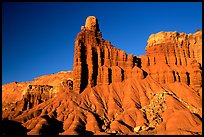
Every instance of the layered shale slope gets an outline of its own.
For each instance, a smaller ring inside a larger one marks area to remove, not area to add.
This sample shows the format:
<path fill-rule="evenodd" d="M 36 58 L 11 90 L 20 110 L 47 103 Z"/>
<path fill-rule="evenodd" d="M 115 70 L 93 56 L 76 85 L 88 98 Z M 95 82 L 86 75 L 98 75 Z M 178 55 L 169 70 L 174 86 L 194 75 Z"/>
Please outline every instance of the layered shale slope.
<path fill-rule="evenodd" d="M 170 135 L 175 134 L 197 135 L 202 134 L 202 34 L 201 30 L 193 34 L 189 34 L 174 32 L 160 32 L 149 37 L 145 55 L 135 56 L 124 51 L 116 48 L 108 41 L 103 39 L 99 26 L 98 21 L 94 16 L 89 16 L 86 20 L 85 26 L 81 26 L 81 32 L 78 33 L 75 43 L 73 71 L 66 71 L 40 77 L 31 82 L 23 82 L 19 83 L 15 82 L 8 84 L 2 85 L 2 120 L 3 134 L 9 134 L 13 133 L 33 135 L 69 135 L 73 134 L 78 135 L 111 135 L 158 134 L 166 134 Z"/>

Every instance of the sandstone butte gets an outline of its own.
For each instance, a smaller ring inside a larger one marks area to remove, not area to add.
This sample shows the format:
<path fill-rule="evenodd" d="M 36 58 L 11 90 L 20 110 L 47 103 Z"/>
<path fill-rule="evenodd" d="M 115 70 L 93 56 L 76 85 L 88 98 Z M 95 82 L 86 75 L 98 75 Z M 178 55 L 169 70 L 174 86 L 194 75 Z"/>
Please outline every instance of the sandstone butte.
<path fill-rule="evenodd" d="M 189 34 L 174 32 L 160 32 L 156 34 L 152 34 L 147 41 L 146 54 L 139 56 L 128 54 L 123 50 L 117 49 L 108 41 L 103 39 L 99 26 L 98 21 L 94 16 L 89 16 L 86 20 L 85 26 L 81 26 L 81 32 L 78 33 L 75 42 L 73 71 L 65 71 L 54 74 L 39 77 L 30 82 L 13 82 L 2 86 L 2 122 L 3 134 L 30 135 L 130 135 L 202 135 L 202 41 L 202 30 L 199 30 L 193 34 Z"/>

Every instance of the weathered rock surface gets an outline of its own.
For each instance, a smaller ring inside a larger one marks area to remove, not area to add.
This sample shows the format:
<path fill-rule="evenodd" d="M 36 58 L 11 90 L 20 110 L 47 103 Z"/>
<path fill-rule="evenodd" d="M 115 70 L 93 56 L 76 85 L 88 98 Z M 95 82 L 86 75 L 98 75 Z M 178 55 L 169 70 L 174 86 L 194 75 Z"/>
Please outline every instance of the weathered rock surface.
<path fill-rule="evenodd" d="M 190 86 L 196 90 L 200 90 L 202 83 L 202 73 L 201 69 L 202 65 L 202 31 L 200 30 L 193 34 L 189 34 L 174 32 L 160 32 L 156 34 L 152 34 L 149 38 L 148 40 L 148 44 L 146 48 L 147 53 L 144 55 L 140 56 L 141 60 L 141 65 L 144 70 L 156 80 L 160 83 L 172 83 L 176 81 L 180 82 L 185 83 Z"/>
<path fill-rule="evenodd" d="M 149 37 L 148 44 L 146 48 L 146 54 L 137 57 L 132 54 L 126 54 L 125 51 L 115 48 L 110 42 L 102 39 L 102 34 L 100 31 L 98 21 L 93 15 L 87 18 L 85 26 L 80 27 L 82 31 L 76 36 L 75 45 L 73 71 L 61 72 L 54 74 L 42 76 L 29 82 L 13 82 L 2 86 L 2 118 L 20 123 L 24 131 L 29 135 L 82 135 L 86 136 L 95 135 L 114 135 L 161 134 L 165 134 L 169 135 L 176 134 L 188 134 L 186 135 L 202 134 L 202 61 L 202 55 L 201 51 L 202 47 L 202 31 L 198 31 L 193 34 L 189 34 L 173 32 L 160 32 Z M 3 133 L 8 134 L 5 128 Z"/>

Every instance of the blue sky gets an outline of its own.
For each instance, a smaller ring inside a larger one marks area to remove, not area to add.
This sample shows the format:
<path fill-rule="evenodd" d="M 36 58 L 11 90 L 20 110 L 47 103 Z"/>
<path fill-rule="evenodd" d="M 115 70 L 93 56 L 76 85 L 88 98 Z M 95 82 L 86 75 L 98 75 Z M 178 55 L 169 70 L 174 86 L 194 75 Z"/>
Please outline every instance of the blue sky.
<path fill-rule="evenodd" d="M 74 53 L 74 41 L 81 27 L 85 23 L 86 17 L 92 15 L 98 18 L 99 22 L 99 26 L 104 39 L 109 41 L 117 48 L 124 50 L 128 53 L 132 53 L 137 56 L 144 54 L 148 38 L 152 33 L 156 33 L 160 31 L 175 31 L 189 33 L 193 33 L 202 28 L 202 2 L 196 2 L 131 2 L 75 2 L 58 2 L 27 2 L 18 2 L 14 3 L 2 2 L 2 84 L 13 82 L 31 81 L 35 78 L 43 75 L 55 73 L 65 70 L 72 70 Z"/>

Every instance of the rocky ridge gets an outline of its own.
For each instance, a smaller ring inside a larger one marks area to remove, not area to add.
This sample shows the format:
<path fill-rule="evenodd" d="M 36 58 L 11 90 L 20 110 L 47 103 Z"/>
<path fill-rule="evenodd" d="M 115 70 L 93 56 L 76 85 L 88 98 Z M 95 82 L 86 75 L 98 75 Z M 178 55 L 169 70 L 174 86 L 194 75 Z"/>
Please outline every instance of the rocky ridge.
<path fill-rule="evenodd" d="M 191 135 L 202 134 L 202 50 L 202 31 L 200 30 L 193 34 L 189 34 L 174 32 L 160 32 L 149 37 L 146 48 L 146 54 L 139 56 L 128 54 L 124 51 L 116 48 L 108 41 L 103 39 L 99 26 L 98 21 L 94 16 L 89 16 L 86 20 L 85 26 L 81 26 L 81 31 L 77 36 L 75 43 L 73 71 L 66 71 L 55 74 L 47 75 L 37 78 L 30 82 L 10 83 L 2 86 L 2 116 L 4 125 L 10 121 L 14 121 L 20 123 L 23 128 L 22 132 L 29 135 L 68 135 L 72 134 L 81 135 L 110 135 L 157 134 L 189 134 Z M 6 129 L 2 134 L 10 134 Z"/>

